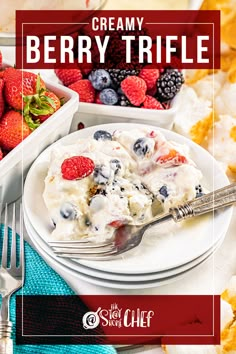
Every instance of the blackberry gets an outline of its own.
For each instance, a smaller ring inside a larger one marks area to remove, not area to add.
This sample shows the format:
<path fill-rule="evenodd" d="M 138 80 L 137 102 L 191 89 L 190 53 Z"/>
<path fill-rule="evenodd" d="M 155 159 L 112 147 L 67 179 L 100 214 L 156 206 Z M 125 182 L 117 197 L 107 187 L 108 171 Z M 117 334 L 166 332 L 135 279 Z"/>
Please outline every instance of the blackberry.
<path fill-rule="evenodd" d="M 139 72 L 139 70 L 131 69 L 124 69 L 110 68 L 112 69 L 108 69 L 108 73 L 109 73 L 113 83 L 116 87 L 119 87 L 121 83 L 126 77 L 131 76 L 138 76 Z"/>
<path fill-rule="evenodd" d="M 175 95 L 179 92 L 181 87 L 184 82 L 184 78 L 182 72 L 179 71 L 175 69 L 168 69 L 165 73 L 161 75 L 159 79 L 157 81 L 157 97 L 159 101 L 164 102 L 173 99 Z"/>
<path fill-rule="evenodd" d="M 133 106 L 132 105 L 130 101 L 129 101 L 127 97 L 123 94 L 121 94 L 119 98 L 119 105 L 123 107 Z"/>

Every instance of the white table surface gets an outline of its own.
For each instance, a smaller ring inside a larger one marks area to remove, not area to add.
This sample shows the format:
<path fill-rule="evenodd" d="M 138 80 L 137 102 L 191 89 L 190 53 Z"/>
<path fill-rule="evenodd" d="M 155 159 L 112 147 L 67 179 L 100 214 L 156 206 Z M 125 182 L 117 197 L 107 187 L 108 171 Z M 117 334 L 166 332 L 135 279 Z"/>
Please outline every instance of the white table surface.
<path fill-rule="evenodd" d="M 233 217 L 225 239 L 222 245 L 211 258 L 188 274 L 182 279 L 173 283 L 164 286 L 141 290 L 119 290 L 97 286 L 73 277 L 67 274 L 66 277 L 61 266 L 51 265 L 49 261 L 48 262 L 65 280 L 72 289 L 78 294 L 84 295 L 89 294 L 161 294 L 220 294 L 225 288 L 230 278 L 236 274 L 236 207 L 234 207 Z M 157 354 L 163 352 L 158 347 L 148 346 L 147 347 L 134 349 L 133 351 L 129 351 L 129 353 L 136 353 Z M 3 57 L 8 60 L 13 64 L 15 59 L 14 52 L 14 48 L 10 47 L 0 47 L 3 53 Z M 30 242 L 29 236 L 25 232 L 25 239 Z"/>

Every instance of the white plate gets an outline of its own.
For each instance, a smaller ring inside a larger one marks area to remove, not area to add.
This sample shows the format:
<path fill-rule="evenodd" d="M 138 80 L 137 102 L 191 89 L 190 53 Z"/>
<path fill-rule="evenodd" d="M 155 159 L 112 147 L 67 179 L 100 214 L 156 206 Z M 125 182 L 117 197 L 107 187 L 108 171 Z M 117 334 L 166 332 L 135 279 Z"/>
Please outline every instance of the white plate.
<path fill-rule="evenodd" d="M 30 222 L 26 212 L 24 214 L 24 219 L 25 223 L 30 231 L 30 235 L 31 240 L 35 241 L 47 254 L 66 267 L 72 269 L 76 272 L 103 279 L 115 281 L 128 282 L 140 282 L 152 280 L 163 279 L 167 277 L 174 276 L 185 271 L 194 267 L 210 256 L 215 250 L 217 248 L 223 243 L 224 237 L 223 237 L 209 250 L 201 256 L 190 262 L 182 266 L 165 271 L 147 274 L 136 275 L 112 273 L 90 268 L 73 261 L 66 258 L 61 258 L 56 256 L 48 245 L 37 233 L 34 229 Z"/>
<path fill-rule="evenodd" d="M 138 274 L 158 272 L 178 267 L 191 261 L 202 255 L 206 252 L 225 235 L 229 225 L 232 214 L 232 208 L 228 208 L 218 212 L 213 216 L 212 214 L 198 218 L 190 222 L 176 225 L 169 230 L 170 224 L 166 224 L 164 228 L 159 226 L 158 232 L 158 236 L 154 233 L 158 231 L 154 227 L 151 232 L 145 236 L 140 246 L 124 254 L 116 260 L 110 261 L 86 261 L 78 260 L 79 263 L 95 269 L 117 273 L 128 274 Z M 46 240 L 50 239 L 50 222 L 47 210 L 42 197 L 44 186 L 44 179 L 46 175 L 52 149 L 56 146 L 72 144 L 80 138 L 85 138 L 93 135 L 96 130 L 103 129 L 112 132 L 117 129 L 126 130 L 145 126 L 136 124 L 121 124 L 117 123 L 97 126 L 78 131 L 63 138 L 48 148 L 36 159 L 29 172 L 26 179 L 24 191 L 24 206 L 31 223 L 39 235 Z M 214 158 L 205 150 L 188 139 L 173 132 L 158 128 L 169 140 L 188 145 L 190 149 L 191 156 L 204 175 L 203 185 L 210 190 L 216 189 L 228 184 L 229 182 L 226 176 Z M 37 186 L 34 190 L 32 194 L 32 186 Z M 153 130 L 157 127 L 150 126 Z"/>
<path fill-rule="evenodd" d="M 43 258 L 48 263 L 53 265 L 55 270 L 57 269 L 59 265 L 65 274 L 69 273 L 70 274 L 77 278 L 99 286 L 117 289 L 124 289 L 128 290 L 135 289 L 144 289 L 162 286 L 171 283 L 175 281 L 180 280 L 187 275 L 193 270 L 208 260 L 219 247 L 220 245 L 216 247 L 204 258 L 197 265 L 192 267 L 188 270 L 180 273 L 176 275 L 156 280 L 157 279 L 147 281 L 129 282 L 110 280 L 105 279 L 84 274 L 67 267 L 60 262 L 51 249 L 35 231 L 27 219 L 25 227 L 30 238 L 33 244 L 37 251 Z"/>

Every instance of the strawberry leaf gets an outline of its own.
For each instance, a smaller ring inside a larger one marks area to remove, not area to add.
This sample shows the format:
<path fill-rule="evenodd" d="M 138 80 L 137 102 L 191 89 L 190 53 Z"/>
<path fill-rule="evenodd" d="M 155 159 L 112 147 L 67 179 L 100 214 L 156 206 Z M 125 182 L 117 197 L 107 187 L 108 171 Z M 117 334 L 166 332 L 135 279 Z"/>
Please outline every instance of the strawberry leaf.
<path fill-rule="evenodd" d="M 38 120 L 34 121 L 30 115 L 28 114 L 24 116 L 25 121 L 31 130 L 34 130 L 40 126 L 40 121 Z"/>

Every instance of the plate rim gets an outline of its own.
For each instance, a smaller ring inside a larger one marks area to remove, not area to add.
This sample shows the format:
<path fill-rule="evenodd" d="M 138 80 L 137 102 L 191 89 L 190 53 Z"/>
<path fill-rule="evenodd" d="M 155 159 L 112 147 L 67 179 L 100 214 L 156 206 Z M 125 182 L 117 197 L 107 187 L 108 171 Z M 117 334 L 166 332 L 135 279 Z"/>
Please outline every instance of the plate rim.
<path fill-rule="evenodd" d="M 135 290 L 156 288 L 173 283 L 182 279 L 189 274 L 194 270 L 205 263 L 210 257 L 214 256 L 214 253 L 220 248 L 221 244 L 217 247 L 206 257 L 200 262 L 194 266 L 187 270 L 175 275 L 161 279 L 156 279 L 148 281 L 139 282 L 139 284 L 136 282 L 128 283 L 120 281 L 116 281 L 108 280 L 100 278 L 93 276 L 87 276 L 79 272 L 77 272 L 72 269 L 67 267 L 61 263 L 56 261 L 56 259 L 49 255 L 46 251 L 41 248 L 35 239 L 30 239 L 39 254 L 42 256 L 47 263 L 48 258 L 56 267 L 60 266 L 63 270 L 63 271 L 68 272 L 72 275 L 84 281 L 97 286 L 119 290 Z M 28 227 L 30 227 L 25 225 L 28 234 L 29 234 Z M 40 252 L 38 249 L 41 249 L 41 254 Z"/>

